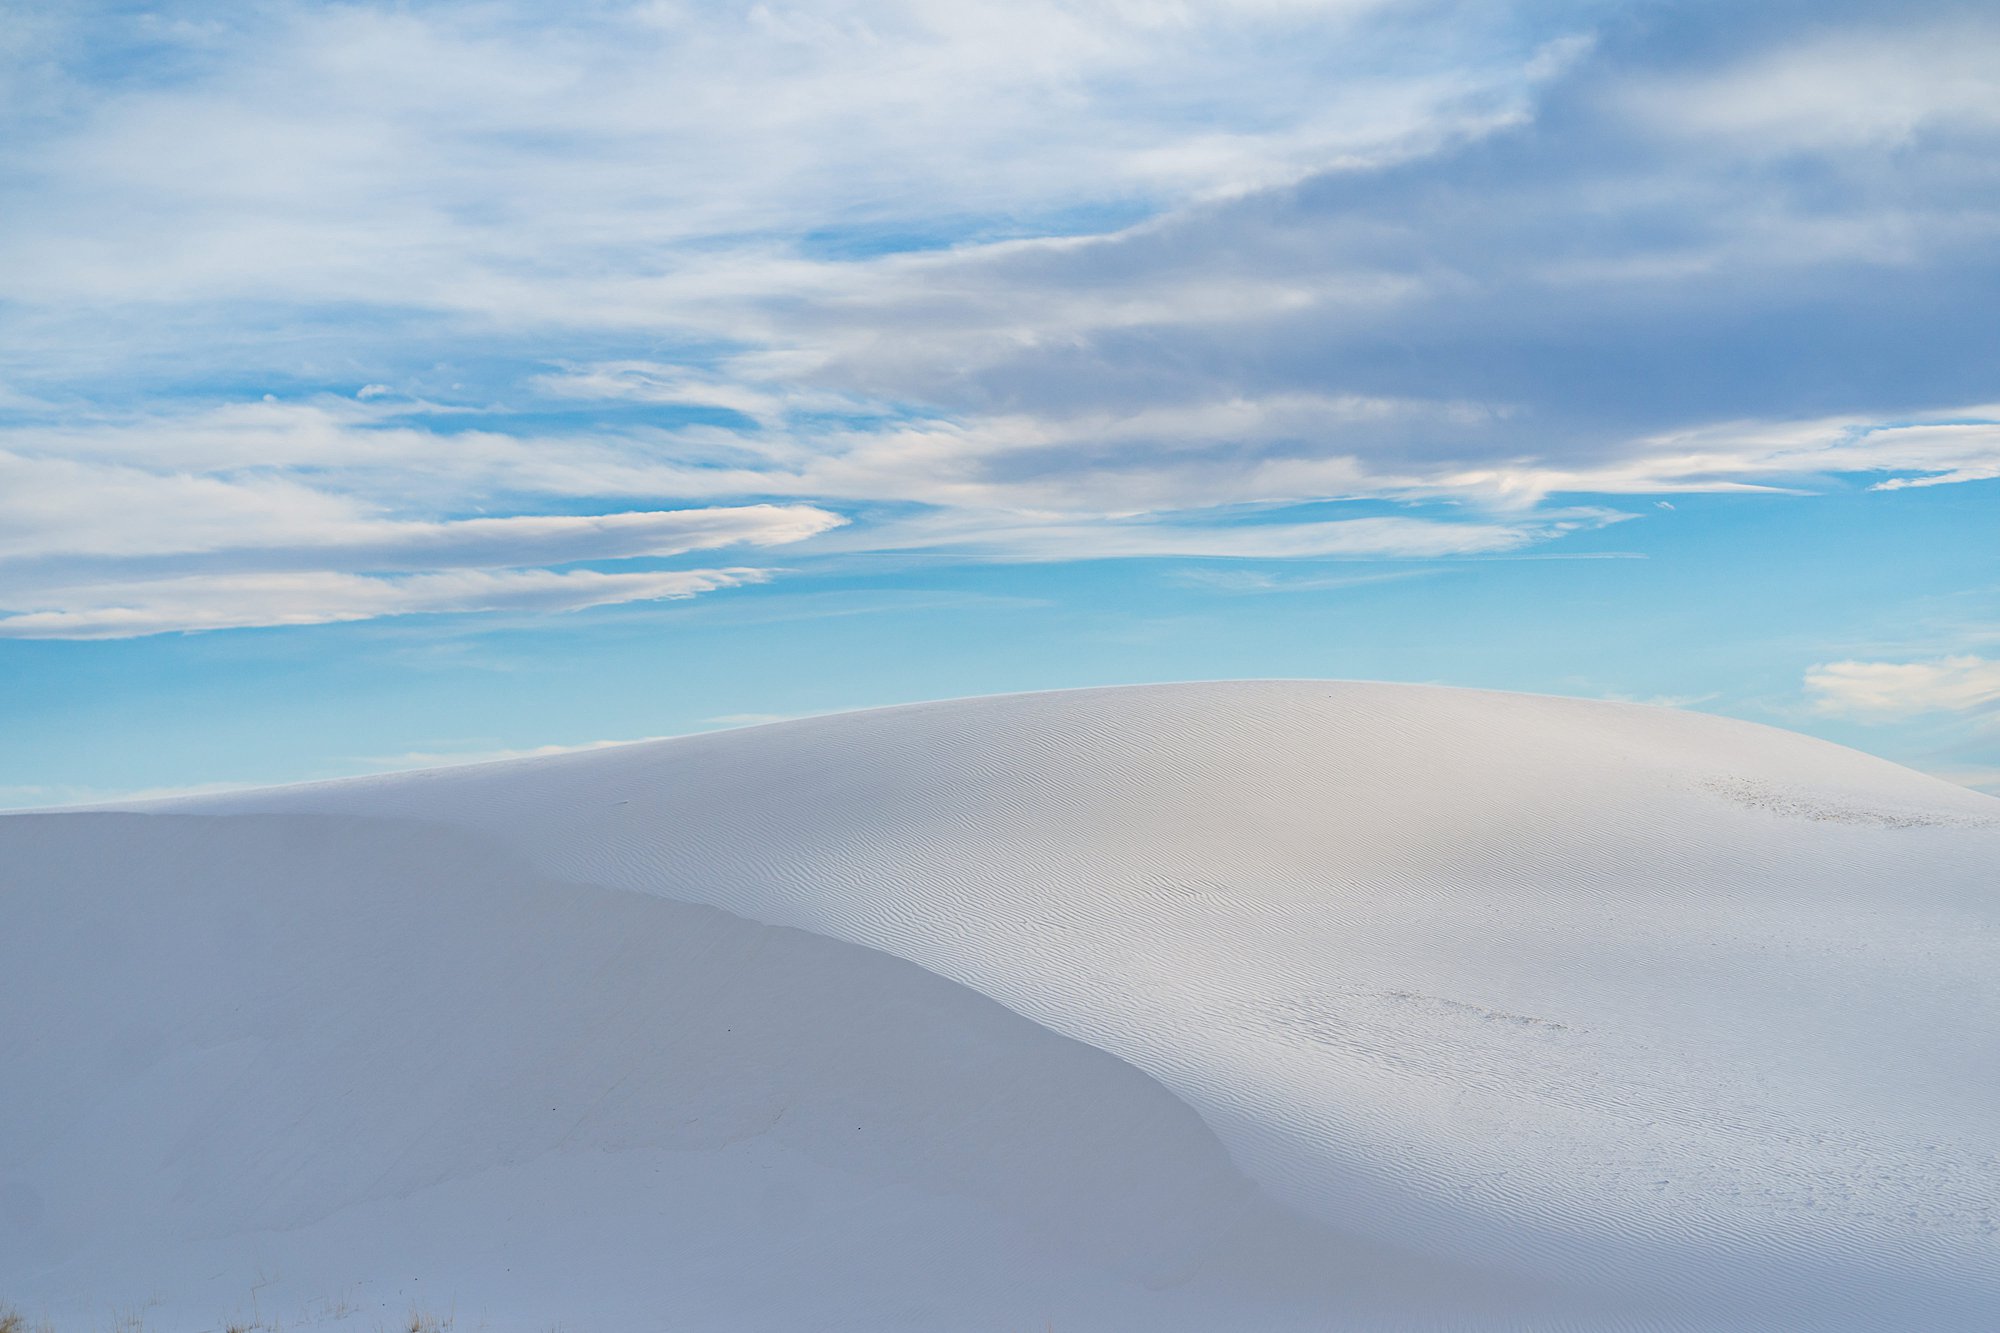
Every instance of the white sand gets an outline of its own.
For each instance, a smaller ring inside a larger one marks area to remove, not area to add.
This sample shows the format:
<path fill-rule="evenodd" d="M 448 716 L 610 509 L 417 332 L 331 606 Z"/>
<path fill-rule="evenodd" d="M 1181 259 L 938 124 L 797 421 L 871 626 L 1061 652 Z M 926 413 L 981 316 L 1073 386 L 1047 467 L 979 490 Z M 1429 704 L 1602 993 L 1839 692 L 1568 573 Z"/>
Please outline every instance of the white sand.
<path fill-rule="evenodd" d="M 1421 687 L 1285 682 L 1077 691 L 876 711 L 550 758 L 159 804 L 149 812 L 0 818 L 0 1298 L 83 1329 L 144 1305 L 149 1329 L 211 1329 L 242 1315 L 365 1329 L 419 1306 L 491 1329 L 937 1329 L 1989 1329 L 2000 1318 L 2000 802 L 1795 734 L 1671 710 Z"/>

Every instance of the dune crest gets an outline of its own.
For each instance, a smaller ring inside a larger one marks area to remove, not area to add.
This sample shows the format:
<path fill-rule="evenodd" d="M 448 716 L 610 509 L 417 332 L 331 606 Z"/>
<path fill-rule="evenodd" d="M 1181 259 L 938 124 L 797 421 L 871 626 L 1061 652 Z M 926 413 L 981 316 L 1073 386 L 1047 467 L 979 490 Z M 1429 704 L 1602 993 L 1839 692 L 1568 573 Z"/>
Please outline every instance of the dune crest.
<path fill-rule="evenodd" d="M 402 1283 L 399 1236 L 494 1327 L 632 1327 L 662 1290 L 692 1327 L 1423 1328 L 1984 1328 L 2000 1302 L 2000 993 L 2000 802 L 1795 734 L 1672 710 L 1411 686 L 1260 681 L 1009 696 L 859 713 L 547 758 L 157 804 L 158 815 L 6 818 L 9 1012 L 56 1014 L 53 1031 L 9 1030 L 8 1066 L 42 1071 L 1 1101 L 0 1196 L 17 1200 L 0 1282 L 51 1300 L 119 1285 L 164 1218 L 200 1218 L 202 1254 L 230 1274 L 274 1246 L 316 1282 Z"/>

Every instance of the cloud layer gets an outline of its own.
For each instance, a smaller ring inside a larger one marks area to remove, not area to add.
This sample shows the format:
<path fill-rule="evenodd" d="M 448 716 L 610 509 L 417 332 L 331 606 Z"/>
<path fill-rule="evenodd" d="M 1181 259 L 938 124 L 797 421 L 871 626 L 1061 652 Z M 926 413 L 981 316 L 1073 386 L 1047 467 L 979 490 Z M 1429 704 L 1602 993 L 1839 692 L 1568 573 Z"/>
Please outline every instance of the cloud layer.
<path fill-rule="evenodd" d="M 74 585 L 60 589 L 61 608 L 0 616 L 0 637 L 89 639 L 255 626 L 319 624 L 408 614 L 501 611 L 543 613 L 571 611 L 624 602 L 678 598 L 764 580 L 764 570 L 738 569 L 612 573 L 541 570 L 485 570 L 378 577 L 329 572 L 173 578 L 104 586 Z"/>
<path fill-rule="evenodd" d="M 1934 712 L 1981 712 L 2000 704 L 2000 660 L 1960 654 L 1930 661 L 1898 662 L 1848 660 L 1817 665 L 1808 672 L 1805 682 L 1818 707 L 1827 712 L 1880 720 Z"/>
<path fill-rule="evenodd" d="M 1517 3 L 1261 0 L 1223 6 L 1136 2 L 702 4 L 260 4 L 23 10 L 1 78 L 0 637 L 101 637 L 430 612 L 555 611 L 743 586 L 773 569 L 691 567 L 708 549 L 782 547 L 792 569 L 887 552 L 921 559 L 1460 559 L 1522 551 L 1637 518 L 1636 495 L 1939 486 L 2000 478 L 1999 333 L 1989 294 L 2000 286 L 2000 26 L 1980 6 Z"/>

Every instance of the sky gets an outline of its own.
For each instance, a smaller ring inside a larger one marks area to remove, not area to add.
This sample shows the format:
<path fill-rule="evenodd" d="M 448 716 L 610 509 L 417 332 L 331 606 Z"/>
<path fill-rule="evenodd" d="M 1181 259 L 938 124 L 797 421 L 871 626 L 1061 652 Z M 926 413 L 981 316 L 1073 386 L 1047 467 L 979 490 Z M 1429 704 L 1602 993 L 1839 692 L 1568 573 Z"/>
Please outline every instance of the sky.
<path fill-rule="evenodd" d="M 1802 730 L 2000 792 L 2000 13 L 1990 4 L 1348 0 L 711 3 L 98 3 L 0 4 L 0 806 L 24 807 L 471 761 L 922 699 L 1168 679 L 1299 677 L 1419 681 L 1665 704 Z"/>

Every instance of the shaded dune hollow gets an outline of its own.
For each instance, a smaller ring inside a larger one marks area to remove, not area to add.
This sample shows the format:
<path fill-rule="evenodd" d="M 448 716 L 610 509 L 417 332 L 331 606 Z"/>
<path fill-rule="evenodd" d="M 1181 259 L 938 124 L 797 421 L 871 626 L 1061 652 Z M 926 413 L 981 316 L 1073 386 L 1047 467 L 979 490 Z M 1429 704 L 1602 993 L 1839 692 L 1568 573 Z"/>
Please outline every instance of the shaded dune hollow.
<path fill-rule="evenodd" d="M 490 1329 L 1976 1329 L 2000 1325 L 2000 803 L 1841 748 L 1769 728 L 1668 710 L 1426 687 L 1254 682 L 1063 692 L 912 706 L 531 760 L 83 812 L 0 817 L 0 1300 L 63 1329 L 406 1328 L 413 1313 Z"/>

